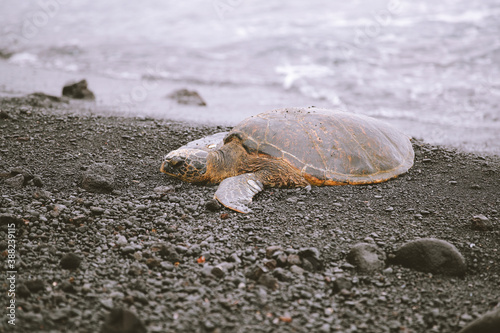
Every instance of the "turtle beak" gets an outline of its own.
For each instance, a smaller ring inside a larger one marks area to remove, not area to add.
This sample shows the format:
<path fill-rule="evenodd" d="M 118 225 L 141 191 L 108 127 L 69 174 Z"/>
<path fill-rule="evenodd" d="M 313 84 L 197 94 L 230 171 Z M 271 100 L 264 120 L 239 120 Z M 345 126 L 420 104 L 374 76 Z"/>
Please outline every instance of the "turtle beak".
<path fill-rule="evenodd" d="M 161 165 L 160 170 L 161 172 L 169 174 L 170 172 L 167 171 L 173 171 L 173 169 L 177 166 L 181 166 L 184 160 L 184 159 L 178 156 L 171 156 L 167 155 Z"/>

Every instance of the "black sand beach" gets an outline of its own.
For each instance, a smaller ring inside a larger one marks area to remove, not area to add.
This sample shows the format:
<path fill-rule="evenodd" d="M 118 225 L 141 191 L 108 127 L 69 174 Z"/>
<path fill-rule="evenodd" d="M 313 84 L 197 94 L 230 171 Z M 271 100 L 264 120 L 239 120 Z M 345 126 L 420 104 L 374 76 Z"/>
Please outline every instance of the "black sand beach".
<path fill-rule="evenodd" d="M 131 332 L 144 332 L 141 325 L 131 320 L 129 330 L 114 330 L 103 324 L 111 311 L 119 317 L 121 307 L 134 313 L 149 332 L 454 332 L 500 305 L 500 195 L 500 157 L 465 153 L 414 141 L 415 165 L 408 173 L 386 183 L 366 186 L 345 186 L 304 189 L 267 189 L 255 198 L 251 214 L 246 215 L 209 205 L 216 188 L 186 184 L 159 173 L 159 165 L 164 154 L 192 140 L 227 129 L 150 119 L 106 117 L 93 115 L 84 104 L 53 101 L 44 97 L 0 99 L 0 249 L 7 264 L 8 226 L 15 224 L 16 258 L 16 332 Z M 465 258 L 467 268 L 463 277 L 426 273 L 395 265 L 370 273 L 360 273 L 345 259 L 352 246 L 360 242 L 375 244 L 389 256 L 404 244 L 419 238 L 438 238 L 452 243 Z M 96 162 L 113 167 L 107 193 L 96 193 L 82 189 L 82 177 L 94 169 Z M 1 287 L 3 304 L 8 305 L 9 282 L 4 278 Z M 15 331 L 7 321 L 5 309 L 0 331 Z"/>

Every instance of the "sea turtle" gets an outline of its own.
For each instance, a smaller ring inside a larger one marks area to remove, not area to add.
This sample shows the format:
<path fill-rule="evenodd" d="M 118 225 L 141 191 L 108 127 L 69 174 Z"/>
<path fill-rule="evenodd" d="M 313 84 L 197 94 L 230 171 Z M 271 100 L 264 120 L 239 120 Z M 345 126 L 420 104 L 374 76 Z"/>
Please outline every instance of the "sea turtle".
<path fill-rule="evenodd" d="M 248 206 L 254 195 L 261 191 L 266 187 L 289 187 L 379 183 L 396 177 L 405 172 L 413 165 L 414 153 L 409 137 L 383 122 L 366 116 L 344 112 L 315 108 L 288 108 L 273 110 L 248 118 L 240 123 L 229 132 L 216 134 L 187 144 L 167 154 L 161 166 L 162 172 L 188 182 L 207 184 L 220 184 L 214 196 L 220 202 L 228 208 L 244 213 L 251 212 Z"/>

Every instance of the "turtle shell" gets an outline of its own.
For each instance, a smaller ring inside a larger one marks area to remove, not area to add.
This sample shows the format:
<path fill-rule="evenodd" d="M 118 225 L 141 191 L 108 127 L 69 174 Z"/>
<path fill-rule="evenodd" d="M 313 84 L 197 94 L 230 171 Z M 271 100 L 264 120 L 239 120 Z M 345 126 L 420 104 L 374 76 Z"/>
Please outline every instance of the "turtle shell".
<path fill-rule="evenodd" d="M 413 165 L 414 153 L 409 137 L 385 123 L 370 117 L 344 112 L 312 108 L 289 108 L 273 110 L 248 118 L 233 128 L 225 138 L 224 144 L 238 137 L 249 154 L 262 154 L 287 161 L 295 168 L 313 185 L 363 184 L 383 182 L 405 172 Z"/>

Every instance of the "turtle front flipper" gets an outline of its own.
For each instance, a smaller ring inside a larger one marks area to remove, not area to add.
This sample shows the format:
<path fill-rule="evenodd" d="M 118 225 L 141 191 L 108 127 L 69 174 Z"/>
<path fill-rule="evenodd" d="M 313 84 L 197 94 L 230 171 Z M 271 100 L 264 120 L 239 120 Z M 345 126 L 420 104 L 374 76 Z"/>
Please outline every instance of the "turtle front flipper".
<path fill-rule="evenodd" d="M 224 179 L 220 184 L 214 196 L 221 204 L 230 209 L 243 213 L 248 213 L 252 211 L 247 207 L 252 201 L 253 196 L 263 190 L 264 186 L 255 173 L 247 173 Z"/>

